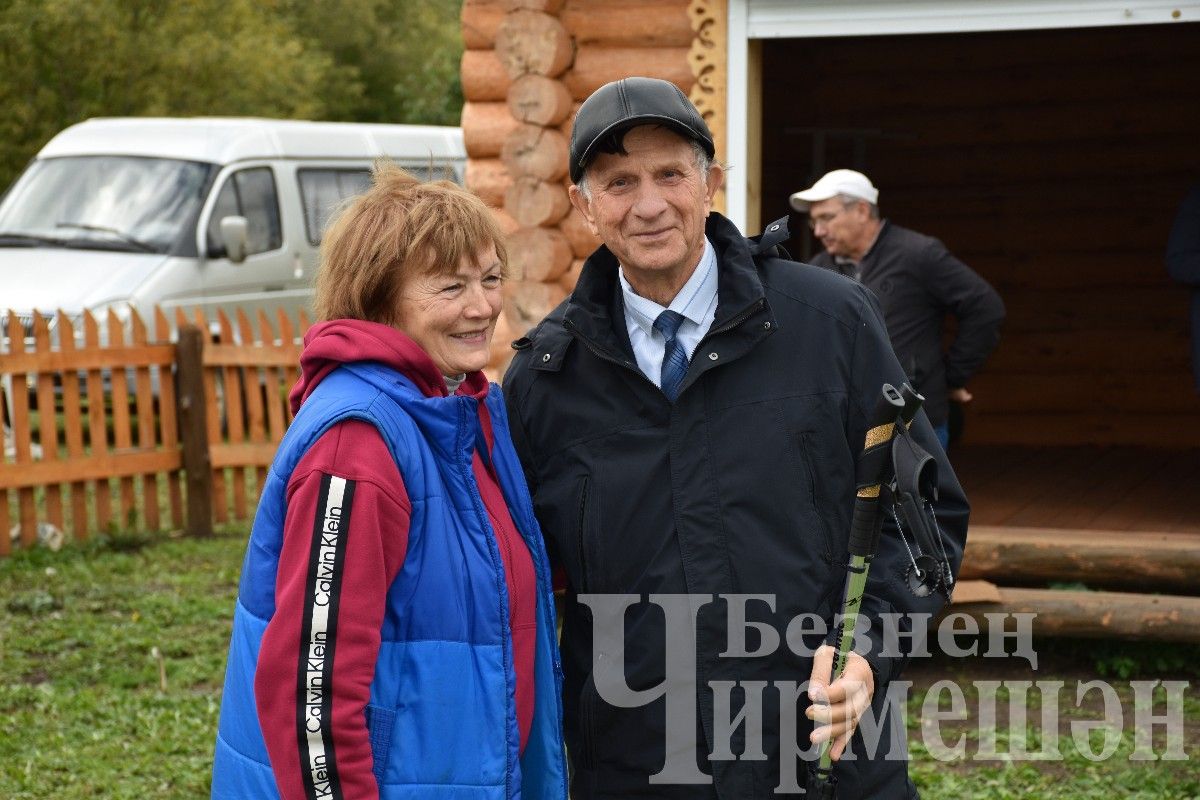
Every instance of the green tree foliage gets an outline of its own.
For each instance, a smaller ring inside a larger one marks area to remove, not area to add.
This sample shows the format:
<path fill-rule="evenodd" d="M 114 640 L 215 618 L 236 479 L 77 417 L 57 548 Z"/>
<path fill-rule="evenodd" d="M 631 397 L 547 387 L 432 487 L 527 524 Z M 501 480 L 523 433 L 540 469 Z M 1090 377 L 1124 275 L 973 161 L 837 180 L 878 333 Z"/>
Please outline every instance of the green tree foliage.
<path fill-rule="evenodd" d="M 458 64 L 462 49 L 458 18 L 460 0 L 0 0 L 0 187 L 6 187 L 41 146 L 61 129 L 93 116 L 186 116 L 217 115 L 458 125 L 462 101 Z"/>
<path fill-rule="evenodd" d="M 326 118 L 370 122 L 419 122 L 457 126 L 463 102 L 459 71 L 462 48 L 459 15 L 462 0 L 340 0 L 336 2 L 314 2 L 310 0 L 285 0 L 285 15 L 295 20 L 295 30 L 307 32 L 319 49 L 333 56 L 335 67 L 327 72 L 329 82 L 322 94 L 326 100 Z"/>

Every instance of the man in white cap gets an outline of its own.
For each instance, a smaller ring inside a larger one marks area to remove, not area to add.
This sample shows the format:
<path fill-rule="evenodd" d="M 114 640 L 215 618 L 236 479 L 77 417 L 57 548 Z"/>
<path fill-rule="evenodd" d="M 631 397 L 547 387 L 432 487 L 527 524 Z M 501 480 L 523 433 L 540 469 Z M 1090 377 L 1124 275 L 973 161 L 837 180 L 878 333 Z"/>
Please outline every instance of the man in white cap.
<path fill-rule="evenodd" d="M 839 168 L 822 176 L 811 188 L 791 194 L 790 203 L 798 211 L 808 213 L 810 227 L 825 249 L 808 262 L 848 275 L 873 290 L 881 305 L 892 345 L 912 384 L 926 397 L 924 407 L 944 448 L 949 442 L 948 414 L 950 400 L 965 404 L 973 398 L 966 385 L 997 345 L 1005 310 L 1001 298 L 985 280 L 950 253 L 940 241 L 899 226 L 879 216 L 878 190 L 862 172 Z M 947 312 L 957 318 L 957 333 L 948 350 L 943 350 L 943 323 Z"/>
<path fill-rule="evenodd" d="M 836 769 L 844 800 L 908 800 L 917 794 L 908 776 L 903 732 L 889 687 L 907 659 L 880 635 L 892 614 L 936 615 L 945 598 L 911 593 L 903 577 L 912 564 L 897 530 L 885 529 L 861 615 L 872 622 L 860 653 L 850 655 L 843 677 L 830 683 L 831 652 L 821 632 L 792 622 L 832 622 L 845 577 L 857 460 L 884 382 L 904 381 L 876 304 L 867 289 L 821 269 L 785 260 L 775 246 L 788 237 L 782 220 L 751 240 L 711 207 L 724 176 L 711 133 L 697 109 L 675 85 L 660 79 L 631 77 L 602 86 L 582 104 L 574 121 L 569 154 L 572 202 L 603 243 L 584 264 L 573 294 L 521 340 L 503 384 L 512 434 L 552 558 L 567 580 L 561 633 L 564 719 L 573 800 L 739 800 L 802 793 L 807 779 L 796 748 L 831 740 Z M 956 569 L 965 537 L 969 507 L 923 413 L 911 428 L 938 460 L 938 519 Z M 869 708 L 880 739 L 855 734 L 860 714 Z M 698 606 L 680 616 L 660 605 L 684 597 Z M 811 676 L 807 698 L 791 689 Z M 828 706 L 808 702 L 824 693 Z"/>

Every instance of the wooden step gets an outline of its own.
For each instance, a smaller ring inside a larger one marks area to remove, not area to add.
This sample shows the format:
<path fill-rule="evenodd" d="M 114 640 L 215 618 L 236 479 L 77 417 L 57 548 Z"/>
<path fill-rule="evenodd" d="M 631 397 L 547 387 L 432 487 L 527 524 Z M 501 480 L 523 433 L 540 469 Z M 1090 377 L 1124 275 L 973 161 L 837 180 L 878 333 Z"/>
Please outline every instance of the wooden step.
<path fill-rule="evenodd" d="M 1200 597 L 1095 591 L 1036 589 L 998 587 L 983 581 L 962 581 L 956 589 L 953 603 L 947 613 L 965 613 L 976 620 L 982 633 L 988 631 L 988 614 L 1034 613 L 1033 632 L 1036 637 L 1059 636 L 1200 643 Z M 1005 619 L 1005 631 L 1016 631 L 1016 625 L 1013 620 Z"/>
<path fill-rule="evenodd" d="M 1144 591 L 1160 591 L 1196 594 L 1200 588 L 1200 534 L 1165 532 L 1029 528 L 979 525 L 970 527 L 965 555 L 959 578 L 963 580 L 985 579 L 1001 585 L 1077 582 L 1092 588 L 1135 588 Z"/>

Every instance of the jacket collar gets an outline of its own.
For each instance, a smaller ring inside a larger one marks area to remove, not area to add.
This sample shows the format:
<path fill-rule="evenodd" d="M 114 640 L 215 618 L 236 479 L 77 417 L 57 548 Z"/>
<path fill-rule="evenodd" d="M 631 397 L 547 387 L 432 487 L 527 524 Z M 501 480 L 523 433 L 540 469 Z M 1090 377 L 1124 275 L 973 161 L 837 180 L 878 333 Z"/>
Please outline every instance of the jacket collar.
<path fill-rule="evenodd" d="M 617 259 L 607 247 L 602 244 L 585 263 L 573 293 L 568 299 L 564 312 L 564 322 L 592 342 L 611 351 L 613 356 L 631 357 L 631 351 L 625 331 L 623 306 L 620 296 Z M 716 252 L 718 275 L 718 303 L 711 331 L 720 330 L 750 307 L 762 304 L 765 294 L 753 257 L 763 243 L 745 238 L 730 221 L 718 213 L 712 211 L 707 218 L 705 233 Z"/>

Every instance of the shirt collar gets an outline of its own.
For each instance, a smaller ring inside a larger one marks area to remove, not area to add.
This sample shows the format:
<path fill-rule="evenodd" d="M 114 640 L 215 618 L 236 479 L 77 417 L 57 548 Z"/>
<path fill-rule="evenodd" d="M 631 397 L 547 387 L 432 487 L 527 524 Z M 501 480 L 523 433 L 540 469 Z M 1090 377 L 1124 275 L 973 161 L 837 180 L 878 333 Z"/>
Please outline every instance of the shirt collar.
<path fill-rule="evenodd" d="M 675 311 L 696 325 L 703 325 L 707 319 L 707 313 L 715 301 L 717 290 L 715 249 L 706 236 L 704 250 L 696 269 L 668 306 L 664 307 L 655 302 L 637 294 L 626 278 L 623 267 L 619 271 L 619 279 L 627 317 L 649 334 L 657 317 L 665 310 Z"/>

